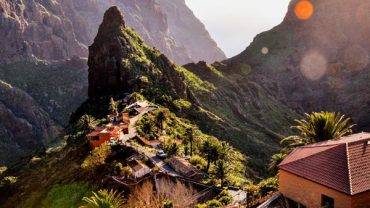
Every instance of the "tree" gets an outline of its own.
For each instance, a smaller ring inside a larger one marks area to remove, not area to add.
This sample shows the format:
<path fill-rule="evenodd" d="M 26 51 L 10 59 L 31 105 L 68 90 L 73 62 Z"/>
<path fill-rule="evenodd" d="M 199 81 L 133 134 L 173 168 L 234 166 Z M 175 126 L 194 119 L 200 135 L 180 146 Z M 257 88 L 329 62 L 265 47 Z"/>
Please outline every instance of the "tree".
<path fill-rule="evenodd" d="M 121 169 L 121 173 L 120 173 L 122 177 L 127 178 L 129 178 L 132 174 L 132 169 L 130 167 L 126 166 Z"/>
<path fill-rule="evenodd" d="M 164 201 L 164 203 L 163 208 L 174 208 L 173 202 L 171 200 L 167 199 Z"/>
<path fill-rule="evenodd" d="M 145 134 L 149 134 L 152 133 L 153 125 L 150 121 L 145 121 L 147 122 L 143 123 L 143 128 L 142 126 L 143 131 Z"/>
<path fill-rule="evenodd" d="M 179 150 L 179 146 L 175 143 L 173 143 L 169 145 L 168 144 L 166 152 L 169 158 L 171 156 L 177 155 Z"/>
<path fill-rule="evenodd" d="M 221 146 L 218 151 L 218 155 L 219 159 L 227 161 L 230 161 L 231 157 L 230 159 L 231 154 L 230 154 L 233 150 L 233 149 L 230 145 L 230 144 L 226 142 L 222 142 L 221 145 Z"/>
<path fill-rule="evenodd" d="M 77 126 L 78 130 L 82 131 L 86 134 L 94 130 L 98 122 L 95 119 L 95 118 L 89 115 L 83 115 L 79 120 L 77 123 Z"/>
<path fill-rule="evenodd" d="M 332 112 L 314 112 L 310 114 L 306 114 L 306 119 L 298 120 L 294 120 L 299 124 L 295 126 L 290 127 L 299 131 L 299 135 L 295 135 L 284 138 L 280 143 L 289 143 L 288 147 L 289 149 L 294 147 L 301 146 L 313 143 L 320 142 L 333 139 L 339 139 L 344 135 L 352 133 L 352 129 L 354 125 L 349 125 L 350 118 L 345 118 L 345 116 L 338 113 Z"/>
<path fill-rule="evenodd" d="M 156 117 L 157 123 L 158 123 L 161 130 L 163 130 L 163 124 L 166 119 L 165 113 L 163 111 L 159 111 L 159 112 Z"/>
<path fill-rule="evenodd" d="M 105 190 L 99 190 L 98 193 L 93 192 L 93 196 L 89 197 L 84 197 L 82 200 L 86 203 L 83 205 L 79 207 L 81 208 L 121 208 L 123 207 L 125 202 L 124 198 L 122 194 L 117 192 L 118 191 L 110 190 L 110 191 L 103 189 Z"/>
<path fill-rule="evenodd" d="M 210 163 L 217 160 L 219 156 L 219 147 L 210 139 L 208 139 L 204 141 L 202 146 L 203 152 L 206 155 L 207 161 L 206 173 L 208 173 L 210 167 Z"/>
<path fill-rule="evenodd" d="M 185 134 L 188 140 L 189 140 L 190 146 L 190 156 L 193 156 L 193 146 L 194 136 L 194 132 L 193 128 L 187 128 Z"/>
<path fill-rule="evenodd" d="M 105 143 L 100 146 L 94 149 L 90 155 L 85 159 L 81 166 L 83 169 L 88 171 L 93 174 L 95 173 L 97 169 L 105 164 L 105 160 L 111 155 L 111 149 L 110 145 L 107 144 L 109 143 Z"/>
<path fill-rule="evenodd" d="M 116 100 L 115 102 L 113 98 L 110 99 L 109 109 L 110 113 L 116 115 L 118 114 L 118 106 Z"/>
<path fill-rule="evenodd" d="M 227 162 L 226 162 L 223 160 L 218 160 L 216 163 L 215 170 L 215 174 L 217 178 L 221 180 L 221 184 L 222 188 L 224 186 L 225 178 L 226 178 L 229 171 Z"/>
<path fill-rule="evenodd" d="M 270 160 L 269 166 L 268 168 L 271 173 L 271 174 L 276 175 L 278 171 L 278 165 L 285 159 L 287 155 L 283 153 L 279 153 L 274 155 L 273 155 Z"/>

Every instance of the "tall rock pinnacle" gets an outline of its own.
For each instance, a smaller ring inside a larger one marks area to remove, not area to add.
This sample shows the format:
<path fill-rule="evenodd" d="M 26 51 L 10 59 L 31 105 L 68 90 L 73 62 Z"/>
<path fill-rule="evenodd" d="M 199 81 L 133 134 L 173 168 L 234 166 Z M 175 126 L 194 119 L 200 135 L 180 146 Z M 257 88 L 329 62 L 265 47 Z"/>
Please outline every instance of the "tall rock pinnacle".
<path fill-rule="evenodd" d="M 122 64 L 123 58 L 130 50 L 129 42 L 123 33 L 126 27 L 123 18 L 123 16 L 117 7 L 113 6 L 105 12 L 103 21 L 99 28 L 99 30 L 94 42 L 89 48 L 89 58 L 88 62 L 89 68 L 89 97 L 94 97 L 111 93 L 126 86 L 126 83 L 121 78 L 123 70 Z"/>
<path fill-rule="evenodd" d="M 147 93 L 147 99 L 159 100 L 157 98 L 165 95 L 159 94 L 157 92 L 163 92 L 168 96 L 175 98 L 181 98 L 194 100 L 192 94 L 184 81 L 184 74 L 177 70 L 179 66 L 174 64 L 164 55 L 157 50 L 146 45 L 133 29 L 126 27 L 122 15 L 117 7 L 112 7 L 105 12 L 104 18 L 94 42 L 89 48 L 89 58 L 88 62 L 89 68 L 89 97 L 94 98 L 119 93 L 130 93 L 134 91 L 142 90 Z M 159 88 L 156 91 L 152 89 Z"/>

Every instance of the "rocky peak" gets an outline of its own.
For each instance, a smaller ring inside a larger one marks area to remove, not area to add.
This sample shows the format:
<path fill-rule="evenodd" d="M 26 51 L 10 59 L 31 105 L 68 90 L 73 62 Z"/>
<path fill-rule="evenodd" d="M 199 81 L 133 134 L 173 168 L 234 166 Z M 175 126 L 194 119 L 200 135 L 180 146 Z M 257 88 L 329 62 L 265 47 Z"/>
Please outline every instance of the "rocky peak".
<path fill-rule="evenodd" d="M 110 8 L 105 12 L 102 24 L 100 26 L 98 33 L 97 38 L 102 37 L 108 35 L 113 35 L 110 33 L 115 32 L 120 32 L 121 28 L 125 28 L 125 22 L 123 18 L 124 18 L 122 14 L 116 6 L 114 6 Z"/>
<path fill-rule="evenodd" d="M 112 7 L 105 12 L 103 23 L 100 26 L 98 34 L 94 42 L 89 48 L 89 58 L 88 62 L 89 68 L 89 97 L 94 98 L 117 93 L 128 93 L 141 90 L 151 92 L 155 88 L 169 96 L 176 98 L 182 98 L 191 100 L 193 97 L 190 91 L 184 81 L 184 75 L 177 70 L 179 66 L 175 65 L 164 55 L 157 50 L 146 45 L 133 29 L 126 27 L 122 15 L 117 7 Z M 154 99 L 158 99 L 161 95 L 154 93 L 147 93 Z"/>

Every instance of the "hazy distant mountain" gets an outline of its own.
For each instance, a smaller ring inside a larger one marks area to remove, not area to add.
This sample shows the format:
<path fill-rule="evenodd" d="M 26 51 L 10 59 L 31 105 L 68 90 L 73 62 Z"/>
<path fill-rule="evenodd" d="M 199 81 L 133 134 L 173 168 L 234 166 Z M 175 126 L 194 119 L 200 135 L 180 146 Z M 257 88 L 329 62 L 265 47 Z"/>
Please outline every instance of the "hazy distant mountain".
<path fill-rule="evenodd" d="M 370 19 L 370 2 L 359 0 L 350 1 L 342 0 L 329 0 L 325 1 L 315 0 L 311 1 L 314 7 L 313 15 L 306 20 L 300 20 L 296 15 L 294 9 L 299 1 L 295 0 L 290 3 L 289 10 L 283 22 L 271 30 L 258 35 L 247 49 L 237 56 L 222 63 L 227 65 L 225 73 L 236 73 L 241 66 L 247 64 L 251 66 L 251 74 L 245 77 L 245 80 L 253 80 L 273 92 L 275 97 L 291 108 L 301 112 L 319 111 L 323 110 L 338 111 L 352 117 L 357 126 L 357 130 L 370 130 L 369 108 L 370 100 Z"/>
<path fill-rule="evenodd" d="M 3 46 L 0 52 L 0 62 L 11 62 L 32 57 L 45 60 L 58 60 L 70 58 L 74 56 L 87 57 L 87 48 L 92 42 L 105 10 L 112 5 L 117 5 L 124 11 L 128 24 L 137 30 L 148 44 L 159 49 L 170 58 L 178 63 L 183 64 L 193 61 L 198 61 L 202 60 L 210 62 L 225 59 L 224 53 L 219 49 L 206 30 L 204 26 L 187 7 L 184 0 L 168 1 L 146 0 L 83 0 L 75 1 L 69 0 L 53 1 L 49 0 L 45 1 L 1 0 L 0 7 L 2 14 L 0 24 L 0 34 L 2 38 L 0 42 Z M 202 47 L 201 51 L 196 47 Z"/>

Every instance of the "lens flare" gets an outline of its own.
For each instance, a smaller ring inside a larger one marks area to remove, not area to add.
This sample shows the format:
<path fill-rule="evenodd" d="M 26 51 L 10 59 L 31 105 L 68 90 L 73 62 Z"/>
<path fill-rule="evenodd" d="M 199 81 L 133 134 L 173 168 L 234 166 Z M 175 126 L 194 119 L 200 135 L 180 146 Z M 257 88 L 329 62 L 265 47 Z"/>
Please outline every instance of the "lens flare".
<path fill-rule="evenodd" d="M 356 71 L 360 71 L 366 68 L 366 67 L 369 63 L 369 56 L 367 52 L 364 48 L 359 45 L 352 45 L 344 50 L 344 63 L 347 70 Z"/>
<path fill-rule="evenodd" d="M 298 19 L 302 20 L 306 20 L 310 19 L 314 12 L 314 7 L 312 3 L 310 1 L 306 0 L 301 0 L 303 1 L 298 2 L 295 7 L 295 14 Z"/>
<path fill-rule="evenodd" d="M 325 56 L 319 52 L 315 50 L 312 50 L 307 53 L 303 58 L 301 62 L 300 69 L 302 73 L 307 79 L 315 81 L 321 79 L 327 72 L 328 64 L 327 60 Z"/>
<path fill-rule="evenodd" d="M 268 47 L 264 47 L 261 49 L 261 53 L 264 55 L 267 55 L 269 52 L 269 48 Z"/>

